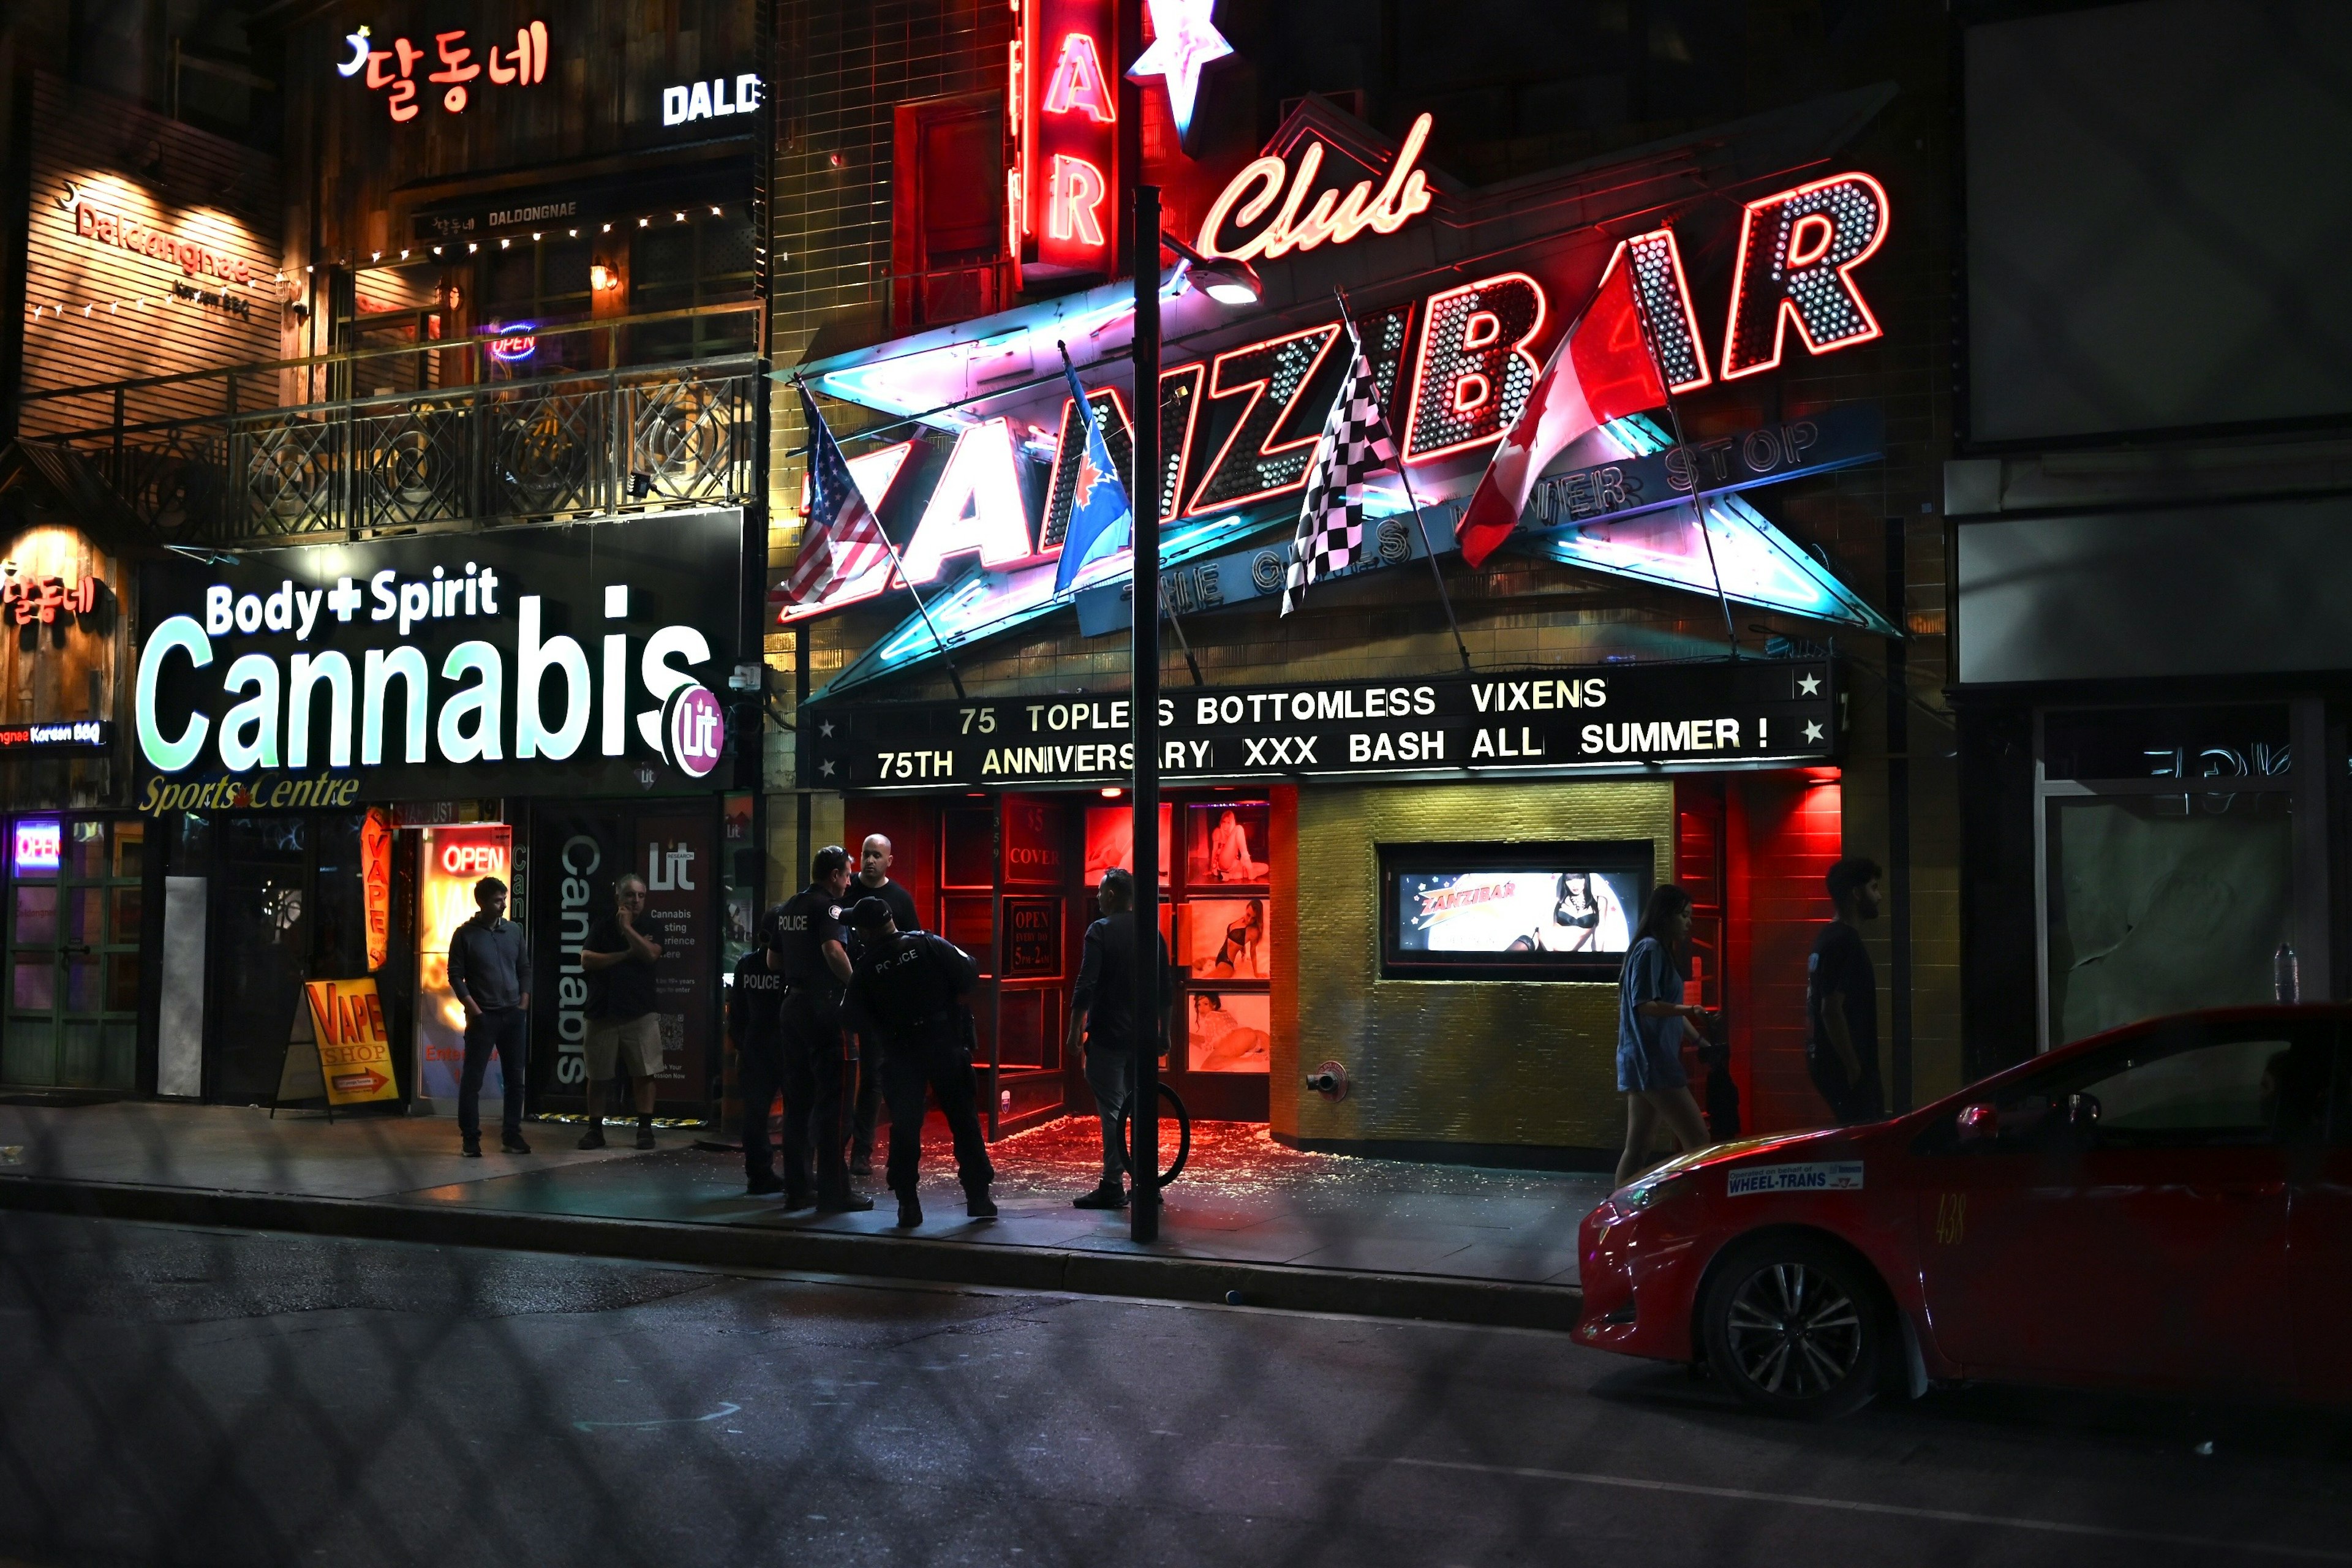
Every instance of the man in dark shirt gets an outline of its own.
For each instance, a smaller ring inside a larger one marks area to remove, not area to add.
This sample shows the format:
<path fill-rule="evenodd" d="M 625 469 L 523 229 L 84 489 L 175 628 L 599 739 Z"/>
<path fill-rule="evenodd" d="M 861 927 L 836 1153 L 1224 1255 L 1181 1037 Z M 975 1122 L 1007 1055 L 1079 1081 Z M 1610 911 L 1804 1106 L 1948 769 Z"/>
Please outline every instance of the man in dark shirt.
<path fill-rule="evenodd" d="M 813 858 L 811 883 L 768 915 L 766 942 L 781 955 L 786 987 L 780 1016 L 784 1108 L 783 1151 L 788 1188 L 806 1188 L 811 1142 L 815 1147 L 815 1201 L 820 1213 L 870 1211 L 873 1200 L 850 1191 L 841 1122 L 843 1078 L 842 1000 L 853 970 L 846 952 L 842 904 L 851 880 L 848 853 L 839 846 L 826 846 Z"/>
<path fill-rule="evenodd" d="M 805 1177 L 796 1188 L 777 1176 L 769 1139 L 769 1113 L 784 1081 L 781 1007 L 787 988 L 780 924 L 771 921 L 762 933 L 762 944 L 747 952 L 736 964 L 728 997 L 728 1028 L 738 1055 L 747 1193 L 757 1195 L 785 1192 L 787 1211 L 808 1207 L 812 1198 Z"/>
<path fill-rule="evenodd" d="M 656 1078 L 665 1068 L 656 995 L 656 966 L 672 935 L 665 923 L 646 914 L 647 890 L 644 879 L 630 872 L 614 882 L 615 910 L 596 925 L 581 949 L 581 963 L 588 977 L 586 1113 L 590 1128 L 578 1143 L 583 1149 L 604 1147 L 603 1116 L 607 1089 L 619 1066 L 625 1064 L 633 1080 L 639 1124 L 635 1146 L 644 1150 L 656 1147 L 652 1125 Z"/>
<path fill-rule="evenodd" d="M 964 1000 L 978 981 L 977 969 L 971 957 L 941 937 L 920 931 L 900 931 L 887 900 L 871 896 L 855 906 L 850 916 L 861 947 L 849 993 L 849 1008 L 863 1038 L 879 1036 L 891 1130 L 887 1177 L 899 1202 L 898 1226 L 911 1229 L 922 1222 L 918 1189 L 921 1133 L 928 1091 L 935 1096 L 950 1132 L 970 1217 L 992 1220 L 998 1211 L 989 1194 L 993 1173 L 977 1113 Z"/>
<path fill-rule="evenodd" d="M 1083 1027 L 1086 1076 L 1097 1100 L 1103 1142 L 1103 1174 L 1098 1187 L 1074 1200 L 1074 1207 L 1120 1209 L 1129 1201 L 1121 1177 L 1127 1167 L 1118 1125 L 1131 1093 L 1135 1037 L 1133 1016 L 1134 966 L 1134 879 L 1129 871 L 1115 868 L 1105 872 L 1097 898 L 1101 915 L 1086 932 L 1080 973 L 1073 994 L 1068 1049 L 1078 1051 Z M 1172 985 L 1168 983 L 1169 956 L 1165 939 L 1155 936 L 1164 981 L 1159 990 L 1161 1011 L 1155 1024 L 1164 1046 Z"/>
<path fill-rule="evenodd" d="M 1884 1114 L 1879 1070 L 1874 970 L 1859 931 L 1860 922 L 1877 917 L 1882 869 L 1868 858 L 1850 857 L 1837 861 L 1825 875 L 1826 889 L 1839 914 L 1819 936 L 1808 963 L 1807 1011 L 1809 1025 L 1808 1066 L 1814 1084 L 1841 1126 L 1879 1120 Z"/>
<path fill-rule="evenodd" d="M 478 913 L 460 925 L 451 937 L 446 971 L 450 990 L 464 1007 L 467 1017 L 457 1110 L 462 1154 L 479 1157 L 479 1096 L 491 1051 L 495 1050 L 501 1067 L 504 1093 L 501 1146 L 509 1153 L 530 1152 L 520 1131 L 528 1068 L 528 1011 L 532 968 L 521 928 L 504 918 L 509 890 L 501 879 L 486 876 L 475 885 Z"/>
<path fill-rule="evenodd" d="M 882 1043 L 879 1033 L 858 1028 L 857 1082 L 852 1113 L 849 1172 L 854 1175 L 869 1175 L 878 1119 L 884 1098 L 881 1062 Z M 853 902 L 878 897 L 887 903 L 897 929 L 903 933 L 922 930 L 912 896 L 887 875 L 894 860 L 894 846 L 887 837 L 875 833 L 863 841 L 858 876 L 849 894 Z M 861 936 L 853 925 L 848 950 L 854 967 L 860 955 Z"/>

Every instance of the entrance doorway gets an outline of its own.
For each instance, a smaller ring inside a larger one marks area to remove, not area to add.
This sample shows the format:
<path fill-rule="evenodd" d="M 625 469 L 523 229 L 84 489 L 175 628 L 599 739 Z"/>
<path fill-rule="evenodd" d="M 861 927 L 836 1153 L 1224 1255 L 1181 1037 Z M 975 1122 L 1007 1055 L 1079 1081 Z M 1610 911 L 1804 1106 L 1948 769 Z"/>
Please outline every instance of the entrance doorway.
<path fill-rule="evenodd" d="M 0 1082 L 17 1087 L 135 1089 L 145 824 L 137 821 L 51 814 L 12 818 L 8 832 L 7 997 L 4 1040 L 0 1040 Z"/>

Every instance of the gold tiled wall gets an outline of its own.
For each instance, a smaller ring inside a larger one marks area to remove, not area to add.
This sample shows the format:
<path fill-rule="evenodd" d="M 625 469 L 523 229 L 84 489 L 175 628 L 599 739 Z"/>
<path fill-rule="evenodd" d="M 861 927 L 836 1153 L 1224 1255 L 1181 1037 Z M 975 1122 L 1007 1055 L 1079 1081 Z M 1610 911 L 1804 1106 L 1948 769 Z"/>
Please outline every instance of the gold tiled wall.
<path fill-rule="evenodd" d="M 1276 914 L 1282 931 L 1269 1112 L 1276 1133 L 1313 1140 L 1390 1141 L 1613 1148 L 1622 1142 L 1623 1109 L 1613 1081 L 1617 995 L 1613 983 L 1438 982 L 1379 979 L 1379 844 L 1649 839 L 1654 847 L 1656 880 L 1671 877 L 1674 821 L 1671 783 L 1662 780 L 1561 784 L 1479 784 L 1371 787 L 1302 786 L 1297 791 L 1295 898 Z M 1328 1058 L 1345 1064 L 1352 1085 L 1349 1099 L 1335 1104 L 1303 1088 L 1304 1071 Z"/>

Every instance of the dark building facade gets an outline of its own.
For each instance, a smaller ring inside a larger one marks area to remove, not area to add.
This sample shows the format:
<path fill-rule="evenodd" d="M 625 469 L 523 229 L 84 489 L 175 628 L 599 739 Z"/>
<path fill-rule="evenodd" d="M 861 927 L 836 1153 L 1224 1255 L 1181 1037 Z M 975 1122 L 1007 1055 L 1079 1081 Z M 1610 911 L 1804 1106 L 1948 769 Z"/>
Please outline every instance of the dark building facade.
<path fill-rule="evenodd" d="M 1963 293 L 1958 447 L 1944 480 L 1957 569 L 1954 689 L 1960 713 L 1969 1067 L 1980 1069 L 2152 1013 L 2300 994 L 2333 998 L 2344 986 L 2343 682 L 2352 661 L 2332 599 L 2341 576 L 2344 432 L 2352 400 L 2340 348 L 2348 331 L 2332 259 L 2352 192 L 2307 150 L 2341 143 L 2345 104 L 2305 73 L 2311 60 L 2342 58 L 2346 19 L 2331 6 L 2178 4 L 2014 11 L 1961 7 Z M 2158 106 L 2211 89 L 2228 100 L 2187 117 Z"/>

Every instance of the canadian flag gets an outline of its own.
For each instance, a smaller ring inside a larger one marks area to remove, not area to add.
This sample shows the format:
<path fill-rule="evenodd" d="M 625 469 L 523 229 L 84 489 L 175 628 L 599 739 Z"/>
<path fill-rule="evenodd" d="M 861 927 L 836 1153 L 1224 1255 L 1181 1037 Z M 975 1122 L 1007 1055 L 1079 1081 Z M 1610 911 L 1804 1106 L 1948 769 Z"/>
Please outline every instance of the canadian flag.
<path fill-rule="evenodd" d="M 1518 419 L 1500 444 L 1459 522 L 1456 534 L 1465 563 L 1479 566 L 1516 529 L 1532 487 L 1550 460 L 1579 437 L 1607 421 L 1664 405 L 1667 395 L 1643 332 L 1624 246 L 1620 245 L 1589 305 L 1565 333 L 1543 368 Z"/>

